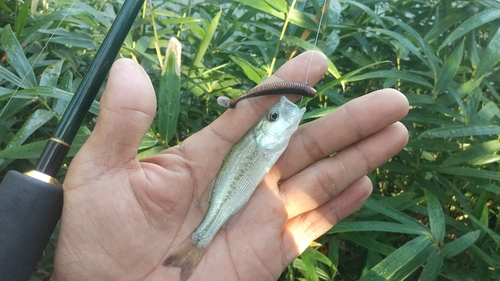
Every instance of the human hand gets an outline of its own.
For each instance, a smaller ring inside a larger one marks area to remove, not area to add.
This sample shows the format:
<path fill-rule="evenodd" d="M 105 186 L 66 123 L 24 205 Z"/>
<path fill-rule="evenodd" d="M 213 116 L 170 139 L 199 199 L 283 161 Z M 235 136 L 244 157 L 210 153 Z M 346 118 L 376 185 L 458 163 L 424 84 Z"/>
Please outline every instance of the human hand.
<path fill-rule="evenodd" d="M 203 214 L 198 205 L 202 193 L 215 176 L 226 153 L 245 132 L 279 97 L 260 97 L 243 101 L 234 109 L 228 110 L 214 122 L 178 145 L 143 161 L 136 160 L 137 149 L 155 114 L 155 96 L 149 79 L 141 67 L 132 61 L 121 59 L 114 64 L 101 103 L 101 108 L 95 129 L 71 164 L 64 182 L 64 205 L 55 259 L 54 280 L 178 280 L 180 269 L 160 265 L 170 250 L 184 240 L 202 219 Z M 385 162 L 403 148 L 407 141 L 407 130 L 399 121 L 408 112 L 408 103 L 405 97 L 395 90 L 381 90 L 361 97 L 342 106 L 329 115 L 299 127 L 282 156 L 258 187 L 248 203 L 231 226 L 220 230 L 189 280 L 276 280 L 284 269 L 315 239 L 358 208 L 371 193 L 371 182 L 365 175 Z M 308 76 L 312 86 L 322 77 L 327 67 L 325 57 L 319 53 L 307 52 L 288 62 L 263 83 L 279 81 L 302 81 Z"/>

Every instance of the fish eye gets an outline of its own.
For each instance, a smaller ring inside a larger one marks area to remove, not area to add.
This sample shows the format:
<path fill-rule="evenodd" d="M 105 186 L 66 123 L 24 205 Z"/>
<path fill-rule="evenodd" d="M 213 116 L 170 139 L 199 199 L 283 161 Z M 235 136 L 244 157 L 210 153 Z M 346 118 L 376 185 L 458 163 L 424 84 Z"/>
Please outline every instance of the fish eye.
<path fill-rule="evenodd" d="M 269 112 L 267 117 L 268 121 L 273 122 L 277 120 L 279 116 L 279 113 L 277 111 L 273 110 Z"/>

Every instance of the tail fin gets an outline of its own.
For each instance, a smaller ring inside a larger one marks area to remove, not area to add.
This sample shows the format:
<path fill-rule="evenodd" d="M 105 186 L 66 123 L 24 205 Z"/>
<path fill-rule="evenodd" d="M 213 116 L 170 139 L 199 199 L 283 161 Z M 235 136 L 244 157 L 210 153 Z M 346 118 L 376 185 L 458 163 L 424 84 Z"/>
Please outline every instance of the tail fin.
<path fill-rule="evenodd" d="M 181 281 L 185 281 L 189 278 L 200 261 L 202 257 L 206 251 L 206 248 L 199 248 L 194 245 L 191 238 L 190 234 L 182 243 L 175 248 L 171 252 L 165 259 L 162 263 L 163 266 L 167 267 L 171 266 L 181 268 L 181 272 L 180 277 Z"/>

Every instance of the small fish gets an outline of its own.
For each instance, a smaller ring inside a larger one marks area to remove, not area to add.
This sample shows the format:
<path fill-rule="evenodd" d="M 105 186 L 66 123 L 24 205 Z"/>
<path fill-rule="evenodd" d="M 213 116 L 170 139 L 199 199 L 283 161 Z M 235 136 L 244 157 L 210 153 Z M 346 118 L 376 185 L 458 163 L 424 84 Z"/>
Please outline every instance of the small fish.
<path fill-rule="evenodd" d="M 247 203 L 256 188 L 284 151 L 292 135 L 297 128 L 306 108 L 300 108 L 282 96 L 279 102 L 267 111 L 256 124 L 255 123 L 232 148 L 226 156 L 215 179 L 211 190 L 208 209 L 200 225 L 178 246 L 166 257 L 161 265 L 166 266 L 181 267 L 181 272 L 180 276 L 182 281 L 187 280 L 198 264 L 206 250 L 217 233 L 228 221 L 238 211 Z"/>

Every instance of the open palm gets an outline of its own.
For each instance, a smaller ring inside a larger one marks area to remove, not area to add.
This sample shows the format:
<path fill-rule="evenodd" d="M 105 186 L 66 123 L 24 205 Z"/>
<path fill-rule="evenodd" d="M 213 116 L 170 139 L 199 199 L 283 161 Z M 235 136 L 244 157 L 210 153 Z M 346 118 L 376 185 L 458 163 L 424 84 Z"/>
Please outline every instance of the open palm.
<path fill-rule="evenodd" d="M 279 97 L 261 97 L 240 102 L 236 109 L 229 110 L 210 125 L 178 145 L 144 161 L 136 160 L 137 149 L 155 114 L 155 98 L 151 82 L 140 66 L 129 60 L 119 60 L 113 67 L 101 104 L 101 109 L 95 130 L 73 161 L 64 182 L 64 204 L 59 238 L 56 250 L 54 280 L 178 280 L 180 270 L 160 265 L 170 250 L 184 240 L 202 219 L 206 205 L 203 195 L 218 171 L 224 157 L 231 147 L 245 132 Z M 189 280 L 276 280 L 287 265 L 315 239 L 358 208 L 371 193 L 371 182 L 365 175 L 386 161 L 405 146 L 408 132 L 398 121 L 407 114 L 408 102 L 403 95 L 393 90 L 381 90 L 351 101 L 329 115 L 299 127 L 285 152 L 259 186 L 248 203 L 230 226 L 220 231 Z M 306 76 L 313 85 L 323 76 L 327 66 L 324 56 L 316 52 L 307 52 L 287 63 L 264 83 L 282 81 L 304 81 Z"/>

